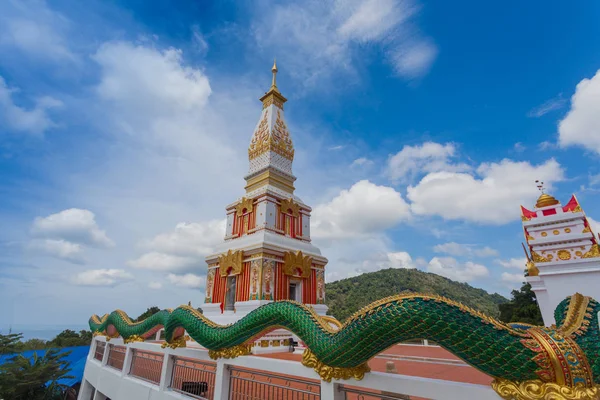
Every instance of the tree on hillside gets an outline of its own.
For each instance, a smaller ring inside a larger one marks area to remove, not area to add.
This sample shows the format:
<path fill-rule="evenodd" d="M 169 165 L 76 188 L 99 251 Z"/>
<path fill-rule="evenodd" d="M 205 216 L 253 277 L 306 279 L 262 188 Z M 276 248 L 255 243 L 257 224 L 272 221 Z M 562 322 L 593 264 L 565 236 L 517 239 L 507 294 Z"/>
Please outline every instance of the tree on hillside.
<path fill-rule="evenodd" d="M 482 289 L 475 288 L 465 283 L 456 282 L 441 276 L 432 273 L 428 273 L 414 269 L 395 269 L 391 268 L 375 272 L 367 273 L 354 277 L 332 282 L 326 284 L 326 303 L 329 307 L 328 314 L 332 315 L 342 322 L 359 309 L 381 298 L 407 292 L 435 294 L 447 297 L 495 317 L 499 314 L 498 305 L 509 300 L 497 294 L 491 295 Z"/>
<path fill-rule="evenodd" d="M 63 389 L 57 382 L 58 380 L 72 377 L 67 375 L 69 371 L 69 363 L 62 359 L 70 353 L 52 349 L 41 356 L 34 355 L 31 359 L 20 355 L 16 355 L 0 366 L 0 398 L 15 400 L 58 400 L 63 398 Z M 22 335 L 17 334 L 13 335 L 0 335 L 0 350 L 8 354 L 15 345 L 15 336 L 19 341 Z"/>
<path fill-rule="evenodd" d="M 44 349 L 48 346 L 48 342 L 44 340 L 35 338 L 33 338 L 19 344 L 19 350 L 21 351 L 34 350 L 39 350 Z"/>
<path fill-rule="evenodd" d="M 159 312 L 160 311 L 162 311 L 157 306 L 153 306 L 149 308 L 143 313 L 134 320 L 134 322 L 138 322 L 142 321 Z"/>
<path fill-rule="evenodd" d="M 85 346 L 90 345 L 92 338 L 92 334 L 90 331 L 82 330 L 79 333 L 69 329 L 66 329 L 60 333 L 53 339 L 47 343 L 47 347 L 62 347 Z"/>
<path fill-rule="evenodd" d="M 513 298 L 507 303 L 501 304 L 499 305 L 500 313 L 499 319 L 504 322 L 521 322 L 536 325 L 543 325 L 543 321 L 540 310 L 533 292 L 529 283 L 524 283 L 520 290 L 513 290 L 511 293 Z"/>
<path fill-rule="evenodd" d="M 19 351 L 21 340 L 23 335 L 19 333 L 17 334 L 9 333 L 8 335 L 4 335 L 0 334 L 0 354 L 11 354 Z"/>

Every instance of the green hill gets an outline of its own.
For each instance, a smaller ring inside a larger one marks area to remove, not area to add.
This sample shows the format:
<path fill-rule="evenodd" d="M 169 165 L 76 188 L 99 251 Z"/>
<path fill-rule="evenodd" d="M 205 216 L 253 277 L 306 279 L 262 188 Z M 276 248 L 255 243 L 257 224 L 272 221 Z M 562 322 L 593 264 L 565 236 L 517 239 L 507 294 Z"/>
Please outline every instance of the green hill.
<path fill-rule="evenodd" d="M 490 294 L 484 290 L 475 288 L 465 283 L 460 283 L 432 273 L 428 273 L 413 269 L 386 269 L 326 284 L 326 303 L 329 307 L 329 314 L 342 321 L 361 308 L 381 298 L 406 291 L 441 295 L 464 304 L 478 310 L 482 311 L 491 316 L 497 317 L 499 313 L 498 305 L 509 301 L 498 293 Z"/>

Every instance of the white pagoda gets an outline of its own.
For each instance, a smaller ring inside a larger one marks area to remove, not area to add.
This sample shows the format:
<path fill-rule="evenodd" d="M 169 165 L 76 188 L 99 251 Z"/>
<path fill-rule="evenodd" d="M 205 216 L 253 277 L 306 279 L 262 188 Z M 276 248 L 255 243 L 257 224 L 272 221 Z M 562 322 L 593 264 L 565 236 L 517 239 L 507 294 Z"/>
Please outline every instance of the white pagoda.
<path fill-rule="evenodd" d="M 206 260 L 208 266 L 205 303 L 202 308 L 206 317 L 219 324 L 233 323 L 261 305 L 278 300 L 294 300 L 311 306 L 319 315 L 325 315 L 327 307 L 324 303 L 324 268 L 327 262 L 318 248 L 311 244 L 310 233 L 310 218 L 311 208 L 294 195 L 294 182 L 296 178 L 292 172 L 294 148 L 284 117 L 284 104 L 287 100 L 280 92 L 276 84 L 277 68 L 275 62 L 272 69 L 272 86 L 260 99 L 264 107 L 251 139 L 249 149 L 249 171 L 246 177 L 245 196 L 227 206 L 227 222 L 225 239 Z M 283 345 L 281 340 L 263 340 L 259 342 L 262 347 Z"/>
<path fill-rule="evenodd" d="M 536 204 L 533 212 L 521 206 L 524 233 L 531 256 L 528 255 L 526 278 L 535 293 L 546 327 L 555 324 L 554 310 L 561 301 L 577 292 L 595 298 L 600 298 L 600 250 L 598 242 L 582 209 L 574 195 L 566 205 L 562 206 L 558 200 L 543 192 Z"/>

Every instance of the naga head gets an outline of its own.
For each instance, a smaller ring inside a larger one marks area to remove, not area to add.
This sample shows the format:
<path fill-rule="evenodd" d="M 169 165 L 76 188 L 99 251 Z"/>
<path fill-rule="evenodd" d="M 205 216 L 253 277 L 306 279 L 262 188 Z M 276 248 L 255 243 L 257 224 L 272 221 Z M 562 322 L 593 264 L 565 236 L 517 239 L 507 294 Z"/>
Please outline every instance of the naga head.
<path fill-rule="evenodd" d="M 600 328 L 599 324 L 600 308 L 600 304 L 593 298 L 576 293 L 576 294 L 567 298 L 560 303 L 555 310 L 556 332 L 566 338 L 571 338 L 580 348 L 589 363 L 595 383 L 600 383 Z"/>

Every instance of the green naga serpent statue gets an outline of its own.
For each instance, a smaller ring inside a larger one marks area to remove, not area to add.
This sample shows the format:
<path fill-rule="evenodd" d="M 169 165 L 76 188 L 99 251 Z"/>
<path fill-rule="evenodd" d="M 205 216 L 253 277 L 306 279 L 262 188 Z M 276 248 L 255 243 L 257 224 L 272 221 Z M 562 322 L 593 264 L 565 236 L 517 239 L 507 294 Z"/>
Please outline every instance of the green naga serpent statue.
<path fill-rule="evenodd" d="M 360 379 L 370 370 L 367 364 L 369 360 L 394 344 L 416 338 L 426 338 L 434 341 L 479 370 L 495 378 L 491 386 L 504 399 L 600 399 L 600 351 L 600 333 L 598 321 L 599 303 L 591 298 L 576 294 L 562 301 L 555 310 L 557 326 L 541 327 L 518 323 L 503 323 L 454 301 L 435 295 L 402 294 L 379 300 L 362 309 L 346 320 L 339 329 L 334 328 L 307 306 L 293 301 L 280 301 L 266 304 L 251 312 L 233 324 L 225 326 L 216 325 L 190 306 L 181 306 L 173 310 L 164 310 L 139 323 L 133 323 L 123 311 L 116 311 L 101 318 L 94 316 L 90 319 L 90 327 L 96 335 L 103 334 L 108 338 L 121 336 L 127 342 L 143 340 L 164 326 L 166 341 L 163 346 L 178 347 L 185 346 L 185 332 L 198 343 L 208 349 L 212 358 L 224 357 L 228 358 L 250 354 L 253 341 L 274 329 L 284 328 L 296 334 L 306 345 L 302 363 L 308 367 L 314 368 L 324 380 L 353 378 Z"/>

